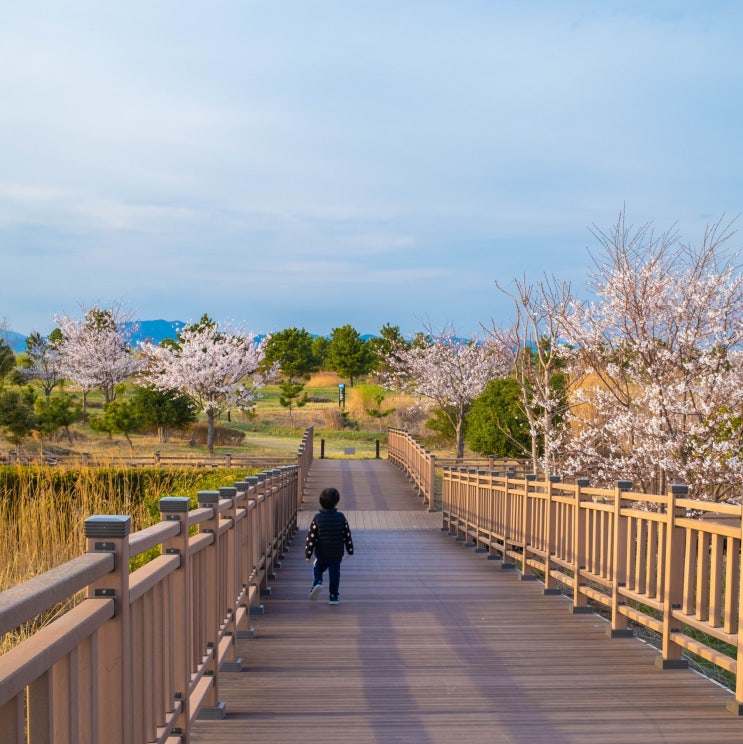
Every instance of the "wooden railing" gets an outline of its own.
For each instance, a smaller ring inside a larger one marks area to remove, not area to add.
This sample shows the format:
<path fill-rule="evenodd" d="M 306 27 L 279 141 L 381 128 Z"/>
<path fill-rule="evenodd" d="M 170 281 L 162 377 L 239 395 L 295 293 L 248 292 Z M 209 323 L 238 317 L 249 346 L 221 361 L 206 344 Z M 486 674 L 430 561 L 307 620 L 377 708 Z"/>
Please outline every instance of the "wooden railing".
<path fill-rule="evenodd" d="M 84 598 L 72 609 L 0 657 L 0 730 L 3 744 L 27 742 L 188 743 L 195 717 L 224 717 L 224 707 L 219 694 L 221 675 L 242 669 L 242 660 L 236 657 L 236 638 L 250 633 L 249 614 L 260 610 L 260 595 L 270 591 L 269 583 L 294 532 L 303 483 L 312 461 L 312 429 L 305 434 L 295 465 L 269 470 L 217 490 L 198 493 L 198 507 L 192 510 L 187 497 L 167 497 L 160 500 L 161 522 L 130 535 L 131 517 L 124 515 L 93 515 L 84 522 L 88 551 L 78 558 L 0 594 L 0 635 L 10 631 L 82 591 Z M 157 554 L 138 569 L 130 571 L 131 560 L 149 552 Z"/>
<path fill-rule="evenodd" d="M 618 481 L 614 488 L 590 488 L 586 479 L 570 485 L 553 479 L 539 482 L 533 476 L 517 479 L 482 470 L 444 467 L 442 490 L 443 527 L 454 537 L 503 561 L 503 567 L 519 567 L 522 579 L 543 579 L 545 594 L 566 592 L 572 596 L 572 612 L 593 612 L 591 604 L 600 606 L 610 619 L 609 633 L 613 636 L 632 635 L 631 624 L 657 632 L 662 650 L 657 664 L 664 668 L 686 667 L 685 651 L 735 676 L 735 698 L 727 707 L 740 716 L 743 712 L 743 566 L 741 559 L 743 516 L 741 505 L 721 504 L 688 498 L 688 487 L 675 484 L 666 496 L 632 492 L 630 481 Z"/>
<path fill-rule="evenodd" d="M 446 466 L 456 465 L 462 467 L 486 468 L 491 471 L 498 469 L 510 477 L 524 476 L 528 467 L 527 461 L 512 458 L 498 459 L 492 456 L 486 457 L 461 459 L 444 455 L 434 455 L 405 430 L 399 429 L 388 429 L 388 458 L 404 471 L 409 479 L 432 511 L 436 508 L 437 492 L 436 472 Z"/>
<path fill-rule="evenodd" d="M 436 457 L 415 440 L 408 432 L 398 429 L 388 429 L 388 459 L 404 470 L 408 478 L 427 504 L 430 510 L 435 510 L 435 485 Z"/>
<path fill-rule="evenodd" d="M 295 464 L 295 455 L 288 449 L 285 454 L 248 455 L 227 453 L 213 456 L 198 454 L 161 455 L 159 451 L 154 452 L 151 457 L 114 455 L 94 456 L 86 452 L 75 454 L 58 455 L 46 454 L 42 456 L 38 455 L 31 458 L 19 458 L 15 452 L 11 452 L 9 459 L 0 455 L 0 465 L 5 464 L 99 467 L 145 467 L 156 466 L 173 467 L 257 469 L 280 465 Z"/>

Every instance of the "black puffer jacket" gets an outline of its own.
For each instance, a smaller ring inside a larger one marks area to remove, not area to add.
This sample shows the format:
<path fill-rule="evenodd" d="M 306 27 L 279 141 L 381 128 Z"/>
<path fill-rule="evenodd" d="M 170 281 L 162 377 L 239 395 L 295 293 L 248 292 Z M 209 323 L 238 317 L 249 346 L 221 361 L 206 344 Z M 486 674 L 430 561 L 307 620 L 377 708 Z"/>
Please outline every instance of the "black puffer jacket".
<path fill-rule="evenodd" d="M 313 519 L 308 532 L 305 549 L 306 558 L 311 558 L 314 552 L 316 557 L 325 560 L 341 560 L 344 554 L 344 548 L 349 555 L 353 555 L 354 549 L 350 528 L 344 515 L 336 509 L 323 509 L 317 513 Z"/>

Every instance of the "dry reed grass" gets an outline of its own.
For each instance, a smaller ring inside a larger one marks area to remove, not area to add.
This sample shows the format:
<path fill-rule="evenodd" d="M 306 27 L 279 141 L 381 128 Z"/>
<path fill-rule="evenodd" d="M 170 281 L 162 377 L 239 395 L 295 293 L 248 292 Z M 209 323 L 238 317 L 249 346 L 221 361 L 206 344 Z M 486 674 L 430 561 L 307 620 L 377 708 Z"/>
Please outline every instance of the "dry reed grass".
<path fill-rule="evenodd" d="M 0 501 L 0 591 L 16 585 L 84 553 L 83 522 L 89 515 L 105 513 L 118 513 L 131 514 L 134 522 L 143 526 L 147 521 L 147 509 L 145 503 L 134 504 L 125 500 L 119 504 L 112 504 L 108 494 L 84 479 L 70 488 L 57 489 L 51 478 L 45 477 L 44 471 L 49 468 L 25 468 L 17 466 L 20 488 L 15 496 L 6 495 Z M 0 638 L 0 653 L 4 652 L 63 613 L 81 599 L 74 597 L 37 617 L 34 621 Z"/>
<path fill-rule="evenodd" d="M 158 502 L 161 497 L 172 495 L 195 496 L 198 491 L 233 483 L 236 476 L 234 472 L 220 470 L 123 468 L 73 468 L 17 465 L 0 467 L 0 571 L 0 591 L 21 583 L 83 554 L 85 550 L 84 520 L 94 514 L 125 514 L 132 517 L 132 533 L 159 520 Z M 67 602 L 40 616 L 25 626 L 0 638 L 0 653 L 4 652 L 75 604 L 81 597 L 72 597 Z"/>

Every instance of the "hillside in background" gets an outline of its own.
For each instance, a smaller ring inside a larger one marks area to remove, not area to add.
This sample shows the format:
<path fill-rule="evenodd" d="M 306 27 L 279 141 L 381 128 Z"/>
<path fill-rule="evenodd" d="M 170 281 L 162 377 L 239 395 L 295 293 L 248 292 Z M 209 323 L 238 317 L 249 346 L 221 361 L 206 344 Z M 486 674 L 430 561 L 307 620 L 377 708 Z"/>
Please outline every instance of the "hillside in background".
<path fill-rule="evenodd" d="M 166 339 L 176 339 L 178 333 L 186 324 L 181 321 L 169 321 L 161 320 L 151 320 L 137 321 L 132 325 L 138 325 L 137 330 L 131 335 L 131 344 L 136 345 L 141 342 L 148 341 L 157 344 Z"/>
<path fill-rule="evenodd" d="M 17 353 L 25 350 L 25 344 L 26 336 L 16 332 L 9 330 L 0 329 L 0 337 L 13 351 Z"/>

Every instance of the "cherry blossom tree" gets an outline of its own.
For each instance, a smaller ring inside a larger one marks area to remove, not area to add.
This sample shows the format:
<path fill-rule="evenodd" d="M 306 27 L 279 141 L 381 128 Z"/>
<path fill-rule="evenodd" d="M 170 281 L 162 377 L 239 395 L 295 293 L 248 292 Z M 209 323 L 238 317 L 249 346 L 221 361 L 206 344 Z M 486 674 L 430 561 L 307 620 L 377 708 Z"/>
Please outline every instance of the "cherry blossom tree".
<path fill-rule="evenodd" d="M 139 345 L 147 364 L 142 374 L 147 383 L 161 390 L 177 390 L 190 396 L 206 414 L 208 423 L 207 447 L 213 453 L 215 418 L 232 407 L 248 410 L 255 406 L 259 389 L 263 386 L 265 377 L 258 372 L 264 356 L 265 339 L 260 342 L 228 328 L 220 329 L 216 322 L 204 314 L 198 323 L 189 325 L 180 331 L 177 341 L 158 346 L 148 343 Z"/>
<path fill-rule="evenodd" d="M 490 380 L 505 374 L 510 370 L 509 360 L 501 348 L 493 343 L 481 343 L 476 339 L 462 341 L 446 330 L 435 336 L 419 336 L 411 346 L 403 345 L 395 346 L 385 357 L 384 366 L 388 371 L 382 379 L 386 387 L 425 397 L 433 401 L 455 429 L 457 458 L 462 458 L 464 453 L 464 421 L 474 398 L 481 394 Z"/>
<path fill-rule="evenodd" d="M 592 467 L 601 481 L 629 478 L 644 489 L 664 491 L 670 481 L 692 484 L 700 496 L 719 498 L 743 479 L 743 280 L 727 247 L 732 234 L 731 225 L 719 221 L 707 229 L 699 246 L 686 245 L 673 229 L 656 236 L 649 224 L 632 229 L 622 213 L 610 233 L 595 231 L 602 250 L 595 258 L 591 283 L 596 299 L 588 303 L 574 303 L 564 317 L 563 333 L 574 349 L 570 369 L 585 378 L 573 391 L 575 405 L 571 413 L 574 436 L 567 446 L 567 466 L 576 473 Z"/>
<path fill-rule="evenodd" d="M 38 332 L 32 332 L 26 339 L 26 361 L 24 365 L 24 378 L 37 380 L 41 386 L 48 404 L 53 390 L 60 382 L 62 378 L 62 361 L 58 346 L 62 339 L 62 333 L 56 328 L 49 337 L 44 337 Z"/>
<path fill-rule="evenodd" d="M 511 354 L 512 368 L 510 374 L 518 384 L 521 408 L 529 424 L 531 447 L 530 456 L 534 473 L 541 470 L 547 476 L 555 471 L 561 448 L 563 427 L 568 405 L 565 348 L 561 336 L 561 322 L 567 308 L 572 305 L 571 285 L 550 278 L 532 285 L 524 280 L 514 280 L 512 291 L 496 283 L 499 289 L 513 300 L 516 319 L 512 327 L 503 330 L 494 324 L 488 332 L 497 347 Z"/>
<path fill-rule="evenodd" d="M 133 312 L 126 310 L 120 305 L 114 305 L 111 309 L 95 306 L 89 309 L 83 308 L 83 317 L 75 320 L 65 314 L 54 317 L 63 337 L 57 346 L 63 376 L 79 385 L 83 391 L 83 407 L 85 411 L 87 394 L 90 390 L 98 388 L 103 392 L 106 404 L 116 398 L 116 386 L 134 375 L 142 365 L 134 355 L 130 343 L 132 333 L 137 329 L 133 319 Z"/>

